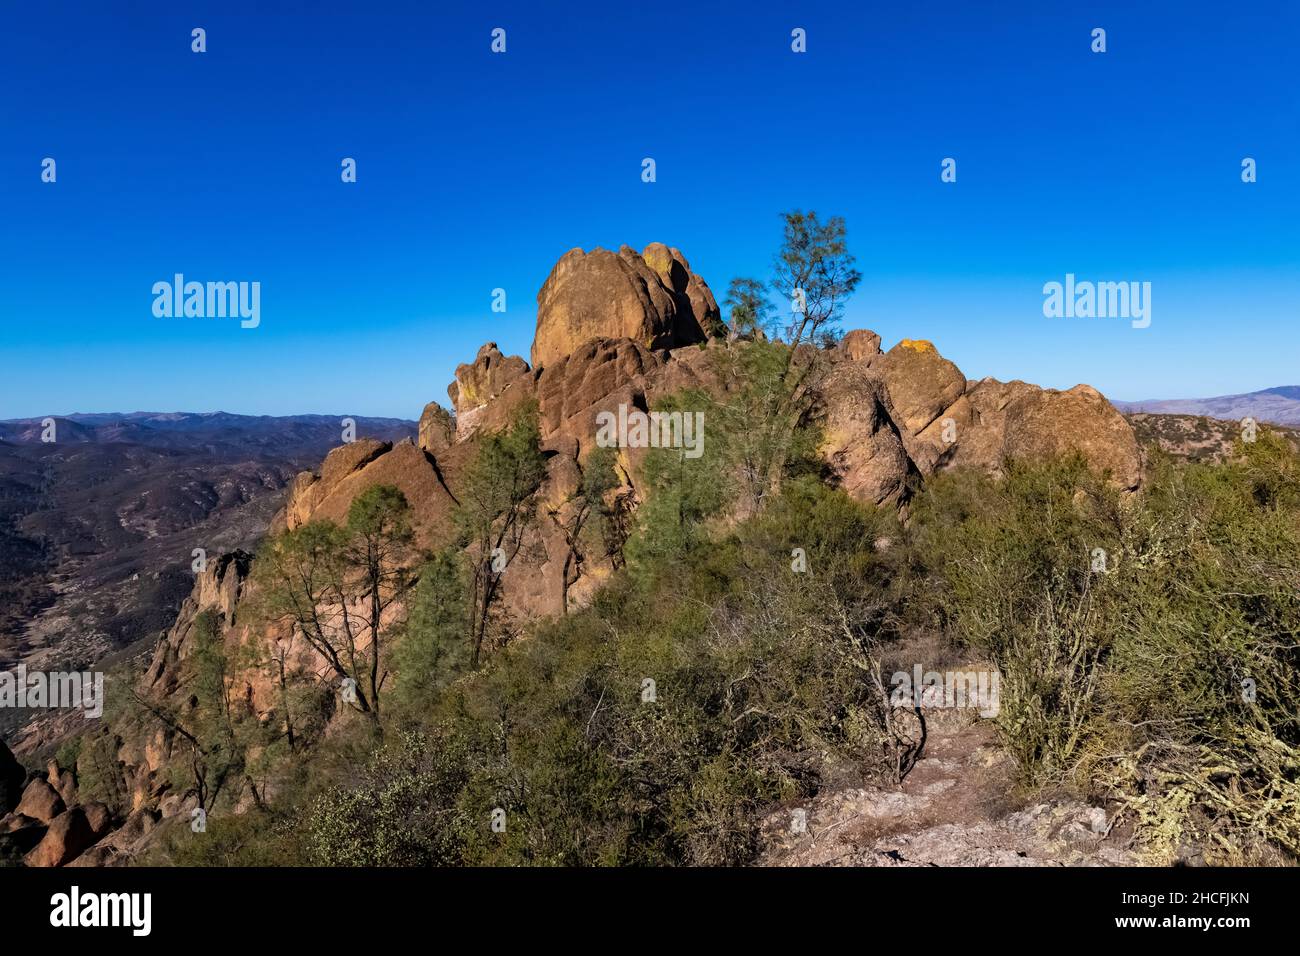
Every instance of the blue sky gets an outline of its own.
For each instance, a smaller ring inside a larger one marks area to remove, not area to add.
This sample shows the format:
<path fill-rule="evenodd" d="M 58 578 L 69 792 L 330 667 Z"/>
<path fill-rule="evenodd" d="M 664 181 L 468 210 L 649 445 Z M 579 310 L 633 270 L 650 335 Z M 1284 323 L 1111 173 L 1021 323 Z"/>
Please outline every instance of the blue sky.
<path fill-rule="evenodd" d="M 0 5 L 0 418 L 87 411 L 212 410 L 265 414 L 312 412 L 416 417 L 486 340 L 526 357 L 534 329 L 536 291 L 566 249 L 662 241 L 680 248 L 721 299 L 732 276 L 767 277 L 785 209 L 844 215 L 863 279 L 843 326 L 875 328 L 889 346 L 902 337 L 929 338 L 970 377 L 1021 378 L 1057 388 L 1088 381 L 1116 399 L 1200 396 L 1300 383 L 1300 108 L 1294 63 L 1300 32 L 1298 3 L 1004 2 L 658 4 L 131 3 L 53 3 Z M 243 331 L 235 320 L 155 319 L 151 285 L 181 271 L 188 279 L 261 282 L 261 327 Z M 1136 331 L 1123 319 L 1044 319 L 1042 285 L 1070 272 L 1082 279 L 1152 282 L 1152 326 Z M 340 182 L 341 158 L 357 159 L 358 183 Z M 942 158 L 958 160 L 958 182 L 940 183 Z M 492 28 L 507 29 L 507 53 L 489 52 Z M 790 52 L 792 28 L 807 29 L 808 53 Z M 191 53 L 190 30 L 206 28 L 208 52 Z M 1090 52 L 1092 28 L 1107 29 L 1107 53 Z M 58 182 L 40 182 L 40 161 L 56 158 Z M 1258 183 L 1241 183 L 1240 162 L 1257 159 Z M 490 311 L 493 288 L 507 289 L 508 312 Z M 656 159 L 658 182 L 641 182 L 641 159 Z"/>

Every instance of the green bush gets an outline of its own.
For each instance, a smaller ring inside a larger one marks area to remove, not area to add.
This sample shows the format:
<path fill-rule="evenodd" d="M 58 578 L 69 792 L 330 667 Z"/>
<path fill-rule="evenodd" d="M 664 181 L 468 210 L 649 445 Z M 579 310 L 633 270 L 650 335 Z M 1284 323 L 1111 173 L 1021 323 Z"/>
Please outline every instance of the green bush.
<path fill-rule="evenodd" d="M 1167 860 L 1194 849 L 1219 862 L 1255 861 L 1300 852 L 1300 475 L 1292 446 L 1266 431 L 1222 465 L 1156 460 L 1141 494 L 1126 501 L 1091 477 L 1078 459 L 1031 467 L 1010 465 L 1005 481 L 957 472 L 934 479 L 914 509 L 912 556 L 916 600 L 910 613 L 992 658 L 1002 673 L 1000 728 L 1028 786 L 1066 785 L 1112 798 L 1155 860 Z M 1106 571 L 1094 572 L 1090 556 L 1094 547 L 1105 549 Z"/>

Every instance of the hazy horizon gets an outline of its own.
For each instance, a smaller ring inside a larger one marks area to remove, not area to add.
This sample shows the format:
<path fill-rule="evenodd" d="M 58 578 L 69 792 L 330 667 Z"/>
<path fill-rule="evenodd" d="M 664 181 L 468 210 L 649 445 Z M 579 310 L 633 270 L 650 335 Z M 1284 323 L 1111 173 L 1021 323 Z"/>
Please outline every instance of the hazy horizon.
<path fill-rule="evenodd" d="M 0 419 L 0 423 L 8 424 L 37 421 L 42 417 L 71 418 L 78 416 L 137 416 L 182 415 L 207 416 L 223 414 L 244 417 L 296 418 L 300 417 L 341 418 L 347 416 L 396 421 L 417 425 L 419 418 L 419 413 L 412 416 L 396 415 L 362 415 L 349 411 L 338 412 L 304 411 L 277 413 L 232 411 L 227 408 L 215 409 L 140 409 L 129 411 L 110 409 L 91 411 L 82 409 L 70 412 L 49 411 L 39 414 Z M 1192 401 L 1213 398 L 1227 398 L 1262 393 L 1279 389 L 1300 387 L 1296 385 L 1280 384 L 1240 393 L 1227 393 L 1220 395 L 1201 395 L 1151 396 L 1139 399 L 1122 399 L 1107 395 L 1107 399 L 1127 405 L 1160 402 Z M 442 399 L 430 399 L 437 401 L 454 414 L 449 401 Z M 977 381 L 977 377 L 969 376 L 970 381 Z"/>

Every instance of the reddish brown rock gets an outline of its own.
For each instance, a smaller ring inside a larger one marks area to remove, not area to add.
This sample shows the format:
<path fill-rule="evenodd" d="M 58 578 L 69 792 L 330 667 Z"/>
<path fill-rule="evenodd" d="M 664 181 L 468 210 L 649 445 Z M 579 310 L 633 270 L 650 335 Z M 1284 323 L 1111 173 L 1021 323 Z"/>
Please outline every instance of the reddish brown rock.
<path fill-rule="evenodd" d="M 707 283 L 690 269 L 689 263 L 676 247 L 668 247 L 661 243 L 651 243 L 642 252 L 642 258 L 660 277 L 661 282 L 679 298 L 679 308 L 683 307 L 680 297 L 686 297 L 684 307 L 694 318 L 707 337 L 725 336 L 726 330 L 722 323 L 720 309 Z"/>
<path fill-rule="evenodd" d="M 448 393 L 458 414 L 484 405 L 500 396 L 513 385 L 529 377 L 530 369 L 528 363 L 519 356 L 504 356 L 494 342 L 488 342 L 481 346 L 473 363 L 461 364 L 456 368 L 455 381 L 448 388 Z"/>
<path fill-rule="evenodd" d="M 543 369 L 538 377 L 536 387 L 543 441 L 550 444 L 562 436 L 571 439 L 579 446 L 581 458 L 586 456 L 596 431 L 595 417 L 601 411 L 616 411 L 619 404 L 632 405 L 644 402 L 649 380 L 663 364 L 647 347 L 628 339 L 595 339 L 582 344 L 573 353 Z"/>
<path fill-rule="evenodd" d="M 456 438 L 463 441 L 478 430 L 496 431 L 508 426 L 517 408 L 533 396 L 533 376 L 527 362 L 517 356 L 504 356 L 493 342 L 481 346 L 474 364 L 461 364 L 456 371 L 456 380 L 447 389 L 456 410 Z"/>
<path fill-rule="evenodd" d="M 872 363 L 872 368 L 880 373 L 887 388 L 896 423 L 902 431 L 910 435 L 918 434 L 933 422 L 964 393 L 967 381 L 955 364 L 942 357 L 929 341 L 905 339 Z"/>
<path fill-rule="evenodd" d="M 1016 381 L 1004 383 L 991 378 L 976 382 L 950 413 L 956 423 L 957 441 L 949 464 L 976 467 L 998 473 L 1006 459 L 1032 460 L 1079 451 L 1096 470 L 1109 473 L 1111 481 L 1122 490 L 1137 489 L 1141 479 L 1141 455 L 1132 428 L 1097 390 L 1082 384 L 1063 392 Z"/>
<path fill-rule="evenodd" d="M 59 794 L 66 805 L 71 806 L 77 804 L 77 784 L 75 772 L 70 769 L 64 770 L 59 767 L 57 761 L 50 759 L 47 764 L 47 781 Z"/>
<path fill-rule="evenodd" d="M 72 808 L 59 815 L 51 822 L 48 830 L 40 843 L 23 858 L 26 865 L 34 867 L 59 867 L 70 862 L 95 843 L 96 835 L 81 808 Z"/>
<path fill-rule="evenodd" d="M 888 413 L 883 382 L 861 362 L 842 362 L 829 369 L 824 387 L 823 453 L 840 487 L 857 499 L 875 504 L 900 502 L 906 494 L 908 478 L 912 468 L 901 438 Z"/>
<path fill-rule="evenodd" d="M 50 784 L 41 778 L 35 778 L 29 783 L 14 813 L 35 819 L 47 824 L 65 811 L 66 807 L 64 800 Z"/>
<path fill-rule="evenodd" d="M 12 833 L 29 826 L 33 824 L 40 824 L 40 821 L 34 819 L 18 813 L 10 813 L 0 818 L 0 835 Z"/>
<path fill-rule="evenodd" d="M 706 328 L 717 324 L 717 306 L 702 279 L 694 282 L 683 257 L 659 243 L 646 247 L 653 265 L 626 245 L 617 253 L 596 247 L 590 254 L 576 247 L 560 259 L 539 292 L 537 328 L 530 357 L 535 370 L 566 357 L 588 341 L 599 338 L 628 338 L 649 349 L 674 348 L 706 340 Z"/>
<path fill-rule="evenodd" d="M 348 510 L 353 500 L 366 489 L 376 485 L 391 485 L 401 490 L 411 508 L 413 526 L 420 546 L 431 546 L 443 543 L 450 533 L 450 521 L 454 502 L 439 470 L 426 455 L 407 438 L 336 482 L 323 494 L 318 497 L 309 515 L 311 520 L 330 520 L 341 525 L 346 524 Z"/>
<path fill-rule="evenodd" d="M 990 379 L 972 384 L 927 341 L 904 340 L 885 354 L 872 354 L 878 340 L 873 333 L 859 331 L 844 337 L 831 363 L 825 396 L 828 460 L 844 486 L 863 501 L 901 500 L 906 495 L 896 492 L 906 481 L 905 470 L 923 477 L 947 467 L 971 466 L 998 474 L 1006 458 L 1037 460 L 1077 450 L 1099 471 L 1108 472 L 1117 487 L 1134 489 L 1140 480 L 1141 458 L 1132 429 L 1097 391 L 1082 385 L 1063 393 L 1021 382 L 1003 383 Z M 889 423 L 902 445 L 907 463 L 902 471 L 889 438 L 878 438 L 877 422 Z M 872 390 L 876 379 L 884 386 L 883 394 Z M 860 436 L 866 445 L 855 448 L 854 436 Z M 873 398 L 881 410 L 873 414 Z"/>
<path fill-rule="evenodd" d="M 426 405 L 419 420 L 417 443 L 420 449 L 435 456 L 447 450 L 456 440 L 456 422 L 454 416 L 434 400 Z"/>
<path fill-rule="evenodd" d="M 369 438 L 361 438 L 332 449 L 325 457 L 318 475 L 310 472 L 301 472 L 291 486 L 283 513 L 273 524 L 273 531 L 285 528 L 291 530 L 307 522 L 320 504 L 342 481 L 391 449 L 393 443 Z"/>
<path fill-rule="evenodd" d="M 112 829 L 113 817 L 108 807 L 103 802 L 93 801 L 82 805 L 81 809 L 84 813 L 96 840 L 104 836 Z"/>
<path fill-rule="evenodd" d="M 848 332 L 841 340 L 838 346 L 840 352 L 851 361 L 861 361 L 870 364 L 881 354 L 881 337 L 873 331 L 860 329 Z"/>
<path fill-rule="evenodd" d="M 233 623 L 236 616 L 236 608 L 243 596 L 252 562 L 252 555 L 243 551 L 235 551 L 208 559 L 206 567 L 197 577 L 193 588 L 182 604 L 176 620 L 166 636 L 156 647 L 150 663 L 139 681 L 140 688 L 164 695 L 173 692 L 179 680 L 179 662 L 187 658 L 194 645 L 192 638 L 197 617 L 202 611 L 212 611 L 218 614 L 223 626 Z"/>

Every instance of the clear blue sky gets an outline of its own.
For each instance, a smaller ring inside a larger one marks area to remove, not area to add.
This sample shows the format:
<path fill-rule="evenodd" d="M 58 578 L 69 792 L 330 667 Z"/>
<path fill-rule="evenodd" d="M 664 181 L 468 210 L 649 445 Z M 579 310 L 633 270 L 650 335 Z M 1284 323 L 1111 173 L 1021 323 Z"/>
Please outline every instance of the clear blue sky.
<path fill-rule="evenodd" d="M 87 411 L 178 410 L 416 416 L 487 339 L 526 357 L 535 324 L 535 294 L 556 259 L 573 246 L 678 245 L 720 298 L 734 275 L 767 276 L 785 208 L 843 215 L 864 277 L 844 326 L 875 328 L 889 345 L 903 337 L 929 338 L 967 373 L 1066 387 L 1086 380 L 1116 399 L 1201 396 L 1300 382 L 1300 97 L 1297 93 L 1300 5 L 1290 0 L 1227 2 L 608 3 L 590 3 L 49 3 L 0 6 L 0 418 Z M 232 320 L 155 319 L 151 286 L 179 271 L 191 279 L 261 281 L 262 326 L 244 331 Z M 1152 327 L 1134 331 L 1125 320 L 1043 318 L 1041 286 L 1070 272 L 1082 278 L 1152 282 Z M 343 156 L 357 158 L 359 183 L 339 182 Z M 942 158 L 958 159 L 958 183 L 940 183 Z M 1090 29 L 1107 29 L 1108 53 L 1090 52 Z M 507 54 L 490 53 L 490 30 L 507 29 Z M 807 29 L 808 53 L 790 52 L 791 28 Z M 1258 160 L 1258 183 L 1239 181 L 1244 156 Z M 209 52 L 191 53 L 190 30 L 205 27 Z M 56 158 L 58 183 L 40 183 L 40 161 Z M 492 288 L 508 290 L 507 314 L 490 311 Z M 641 159 L 656 158 L 658 182 L 641 183 Z"/>

